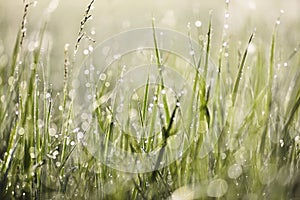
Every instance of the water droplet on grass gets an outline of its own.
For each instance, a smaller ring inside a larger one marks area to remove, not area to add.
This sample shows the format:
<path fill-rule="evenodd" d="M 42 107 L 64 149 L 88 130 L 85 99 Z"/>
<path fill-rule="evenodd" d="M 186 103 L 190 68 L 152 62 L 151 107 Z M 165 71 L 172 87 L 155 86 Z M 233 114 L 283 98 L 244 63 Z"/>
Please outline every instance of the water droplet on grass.
<path fill-rule="evenodd" d="M 24 28 L 20 31 L 23 33 L 25 33 L 27 30 L 27 28 Z"/>
<path fill-rule="evenodd" d="M 60 167 L 61 165 L 61 163 L 59 162 L 57 162 L 55 163 L 57 167 Z"/>
<path fill-rule="evenodd" d="M 89 51 L 90 50 L 87 49 L 83 50 L 83 54 L 86 55 L 90 54 L 89 53 Z"/>
<path fill-rule="evenodd" d="M 117 60 L 121 58 L 121 55 L 119 54 L 117 54 L 113 56 L 114 60 Z"/>
<path fill-rule="evenodd" d="M 255 53 L 256 49 L 255 45 L 251 43 L 250 43 L 248 47 L 248 52 L 251 54 Z"/>
<path fill-rule="evenodd" d="M 242 169 L 241 165 L 237 164 L 233 164 L 235 165 L 230 166 L 228 170 L 228 174 L 229 178 L 236 179 L 242 174 Z"/>
<path fill-rule="evenodd" d="M 109 87 L 110 85 L 109 81 L 108 83 L 107 81 L 105 84 L 105 87 Z"/>
<path fill-rule="evenodd" d="M 191 28 L 191 23 L 189 21 L 187 24 L 187 29 L 190 30 Z"/>
<path fill-rule="evenodd" d="M 34 147 L 30 147 L 29 150 L 31 159 L 32 158 L 36 158 L 35 152 L 35 148 Z"/>
<path fill-rule="evenodd" d="M 56 135 L 56 129 L 52 128 L 50 128 L 49 131 L 49 135 L 53 137 L 54 136 Z"/>
<path fill-rule="evenodd" d="M 185 186 L 181 187 L 175 190 L 172 194 L 171 200 L 182 200 L 182 199 L 186 200 L 190 200 L 194 199 L 194 195 L 195 191 L 190 187 L 188 186 Z"/>
<path fill-rule="evenodd" d="M 227 153 L 222 153 L 221 156 L 222 161 L 223 160 L 227 157 L 226 154 Z"/>
<path fill-rule="evenodd" d="M 211 181 L 208 186 L 207 191 L 207 195 L 210 197 L 214 197 L 219 198 L 226 194 L 226 193 L 228 189 L 228 185 L 226 181 L 222 179 L 218 179 Z"/>
<path fill-rule="evenodd" d="M 83 122 L 81 126 L 82 130 L 87 130 L 89 126 L 89 124 L 86 120 L 85 122 Z"/>
<path fill-rule="evenodd" d="M 78 140 L 82 139 L 84 136 L 83 132 L 78 132 L 77 136 Z"/>
<path fill-rule="evenodd" d="M 94 49 L 93 46 L 89 45 L 88 50 L 91 52 L 93 52 Z"/>
<path fill-rule="evenodd" d="M 200 28 L 202 26 L 202 22 L 198 20 L 195 22 L 195 26 L 198 28 Z"/>
<path fill-rule="evenodd" d="M 22 136 L 22 134 L 23 136 L 25 132 L 24 128 L 20 128 L 18 132 L 18 134 Z"/>
<path fill-rule="evenodd" d="M 101 73 L 99 77 L 100 80 L 104 81 L 106 78 L 107 77 L 106 74 L 102 73 Z"/>
<path fill-rule="evenodd" d="M 91 84 L 90 83 L 86 83 L 85 86 L 88 88 L 90 88 Z"/>
<path fill-rule="evenodd" d="M 0 99 L 3 104 L 5 101 L 5 95 L 2 95 Z"/>
<path fill-rule="evenodd" d="M 296 136 L 295 138 L 295 142 L 298 143 L 300 139 L 300 136 Z"/>
<path fill-rule="evenodd" d="M 8 83 L 11 87 L 12 86 L 14 82 L 14 77 L 12 75 L 10 78 L 9 76 Z"/>

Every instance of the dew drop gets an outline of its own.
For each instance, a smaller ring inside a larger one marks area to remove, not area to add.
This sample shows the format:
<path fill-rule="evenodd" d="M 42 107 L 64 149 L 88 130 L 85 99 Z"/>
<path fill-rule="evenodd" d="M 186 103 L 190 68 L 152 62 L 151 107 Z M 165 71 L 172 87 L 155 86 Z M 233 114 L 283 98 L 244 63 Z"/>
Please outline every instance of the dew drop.
<path fill-rule="evenodd" d="M 84 136 L 83 132 L 78 132 L 77 137 L 79 140 L 83 138 Z"/>
<path fill-rule="evenodd" d="M 14 82 L 14 77 L 12 75 L 10 78 L 9 76 L 8 83 L 11 87 L 12 86 Z"/>
<path fill-rule="evenodd" d="M 100 80 L 104 81 L 106 78 L 106 74 L 105 73 L 101 73 L 99 77 Z"/>
<path fill-rule="evenodd" d="M 56 135 L 56 129 L 54 128 L 50 128 L 49 131 L 49 135 L 53 137 L 54 136 Z"/>
<path fill-rule="evenodd" d="M 30 153 L 30 157 L 34 159 L 35 157 L 36 159 L 36 156 L 34 152 L 34 150 L 35 152 L 34 147 L 30 147 L 29 149 Z"/>
<path fill-rule="evenodd" d="M 230 166 L 228 170 L 228 177 L 232 179 L 237 179 L 242 173 L 242 169 L 241 165 L 237 164 L 233 164 L 235 165 Z"/>
<path fill-rule="evenodd" d="M 248 47 L 248 52 L 251 54 L 255 53 L 256 49 L 255 45 L 251 43 L 250 43 Z"/>
<path fill-rule="evenodd" d="M 57 167 L 60 167 L 61 165 L 61 163 L 59 162 L 57 162 L 55 163 Z"/>
<path fill-rule="evenodd" d="M 27 28 L 24 28 L 20 31 L 23 33 L 25 33 L 27 30 Z"/>
<path fill-rule="evenodd" d="M 223 160 L 227 157 L 226 153 L 222 153 L 221 156 L 222 161 Z"/>
<path fill-rule="evenodd" d="M 116 60 L 117 60 L 121 58 L 121 55 L 119 54 L 117 54 L 112 57 Z"/>
<path fill-rule="evenodd" d="M 91 33 L 90 31 L 91 35 L 95 35 L 96 33 L 95 28 L 92 28 Z"/>
<path fill-rule="evenodd" d="M 85 121 L 86 122 L 83 122 L 81 126 L 82 130 L 87 130 L 89 126 L 89 123 Z"/>
<path fill-rule="evenodd" d="M 59 155 L 59 151 L 56 150 L 53 152 L 53 156 L 55 156 Z"/>
<path fill-rule="evenodd" d="M 195 26 L 198 28 L 200 28 L 202 26 L 202 22 L 198 20 L 195 22 Z"/>
<path fill-rule="evenodd" d="M 226 181 L 222 179 L 218 179 L 211 181 L 208 186 L 207 191 L 207 195 L 210 197 L 214 197 L 219 198 L 226 194 L 226 193 L 228 189 L 228 185 Z"/>
<path fill-rule="evenodd" d="M 22 134 L 23 136 L 25 132 L 24 128 L 20 128 L 18 132 L 18 134 L 22 136 Z"/>
<path fill-rule="evenodd" d="M 108 88 L 110 85 L 109 81 L 108 83 L 107 81 L 105 84 L 105 88 L 106 86 Z"/>
<path fill-rule="evenodd" d="M 89 51 L 90 50 L 87 49 L 83 50 L 83 54 L 86 55 L 90 54 L 89 53 Z"/>
<path fill-rule="evenodd" d="M 85 85 L 88 89 L 89 87 L 90 89 L 91 85 L 90 83 L 86 83 Z"/>
<path fill-rule="evenodd" d="M 187 24 L 187 29 L 190 30 L 191 28 L 191 23 L 189 21 Z"/>
<path fill-rule="evenodd" d="M 44 123 L 42 119 L 38 119 L 38 127 L 40 128 L 44 127 Z"/>

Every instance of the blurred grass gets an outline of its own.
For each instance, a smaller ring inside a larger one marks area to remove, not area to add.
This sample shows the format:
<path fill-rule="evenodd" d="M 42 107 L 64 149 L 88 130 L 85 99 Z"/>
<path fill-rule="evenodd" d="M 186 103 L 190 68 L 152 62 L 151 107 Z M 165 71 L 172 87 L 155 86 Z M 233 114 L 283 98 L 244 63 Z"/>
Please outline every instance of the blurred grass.
<path fill-rule="evenodd" d="M 77 37 L 78 25 L 82 17 L 75 12 L 70 14 L 70 28 L 60 15 L 75 6 L 84 13 L 86 2 L 81 4 L 68 3 L 47 19 L 36 21 L 34 16 L 44 11 L 45 2 L 39 7 L 28 6 L 23 14 L 21 3 L 0 3 L 1 14 L 0 47 L 1 100 L 0 109 L 1 128 L 0 163 L 0 189 L 1 199 L 21 198 L 26 199 L 60 198 L 113 199 L 162 199 L 171 197 L 175 199 L 191 193 L 187 199 L 206 199 L 210 198 L 229 199 L 296 199 L 300 189 L 297 177 L 299 173 L 299 137 L 300 132 L 299 115 L 300 95 L 299 72 L 300 56 L 297 48 L 300 40 L 297 35 L 300 29 L 293 8 L 287 7 L 298 3 L 286 5 L 280 1 L 271 8 L 270 3 L 257 3 L 257 11 L 251 11 L 249 16 L 237 17 L 245 8 L 233 1 L 224 11 L 224 3 L 214 2 L 203 6 L 199 3 L 192 1 L 188 4 L 180 2 L 148 3 L 153 10 L 149 11 L 140 4 L 134 9 L 131 5 L 118 9 L 125 2 L 114 1 L 96 4 L 96 11 L 92 11 L 94 18 L 91 24 L 86 24 L 85 29 L 89 31 L 94 26 L 97 30 L 96 40 L 124 29 L 122 17 L 126 16 L 132 27 L 149 24 L 149 18 L 153 13 L 161 20 L 154 26 L 164 26 L 187 32 L 186 23 L 200 18 L 204 25 L 196 31 L 191 30 L 190 37 L 201 38 L 199 45 L 203 47 L 204 60 L 193 63 L 196 71 L 191 108 L 196 120 L 191 123 L 189 133 L 198 138 L 179 160 L 162 169 L 151 173 L 137 174 L 123 173 L 102 164 L 85 149 L 78 139 L 80 133 L 74 122 L 73 101 L 69 94 L 72 81 L 72 68 L 78 66 L 82 56 L 80 52 L 73 61 L 71 48 L 64 48 L 65 43 L 73 44 Z M 176 134 L 176 125 L 173 120 L 180 112 L 180 107 L 172 107 L 166 96 L 162 95 L 164 110 L 157 109 L 153 115 L 146 112 L 152 90 L 159 94 L 165 84 L 153 89 L 145 79 L 146 86 L 141 103 L 141 123 L 145 123 L 146 116 L 155 121 L 157 117 L 156 112 L 161 112 L 169 117 L 161 119 L 162 137 L 154 137 L 152 142 L 147 144 L 147 152 L 165 145 L 171 134 Z M 128 152 L 142 152 L 147 143 L 120 134 L 119 127 L 115 126 L 115 106 L 105 108 L 112 117 L 108 119 L 101 112 L 101 107 L 94 115 L 105 132 L 105 142 L 112 141 Z M 215 90 L 210 90 L 211 78 L 207 71 L 209 59 L 219 61 Z M 168 10 L 174 10 L 174 17 L 179 18 L 174 26 L 171 15 L 164 18 Z M 233 15 L 224 24 L 229 23 L 229 29 L 223 26 L 224 12 Z M 155 46 L 156 63 L 160 66 L 160 50 Z M 276 10 L 268 16 L 254 13 L 272 9 Z M 215 9 L 211 21 L 207 10 L 210 6 Z M 212 141 L 220 134 L 219 143 L 208 143 L 205 147 L 205 141 Z M 204 147 L 213 150 L 205 156 L 201 155 Z M 285 14 L 276 22 L 280 9 L 285 9 Z M 127 10 L 137 9 L 129 16 L 125 15 Z M 102 88 L 97 97 L 101 98 L 106 88 Z M 9 12 L 20 14 L 13 20 Z M 175 58 L 170 60 L 170 64 L 177 63 Z M 139 13 L 144 13 L 140 19 L 136 19 Z M 254 38 L 252 32 L 256 26 L 256 34 Z M 102 13 L 103 6 L 110 8 Z M 27 19 L 26 27 L 22 27 L 23 22 Z M 161 9 L 157 14 L 154 7 Z M 186 15 L 191 11 L 191 16 Z"/>

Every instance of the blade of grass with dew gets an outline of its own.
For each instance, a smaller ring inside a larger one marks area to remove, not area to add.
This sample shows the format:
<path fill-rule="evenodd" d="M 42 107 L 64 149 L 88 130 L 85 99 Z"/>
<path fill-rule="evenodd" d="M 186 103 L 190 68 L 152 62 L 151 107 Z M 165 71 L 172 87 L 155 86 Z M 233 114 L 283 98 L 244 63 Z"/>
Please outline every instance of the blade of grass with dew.
<path fill-rule="evenodd" d="M 229 124 L 231 123 L 234 106 L 235 105 L 239 87 L 240 86 L 240 82 L 243 72 L 244 67 L 246 62 L 246 58 L 248 53 L 248 48 L 252 41 L 254 34 L 255 33 L 252 33 L 248 41 L 247 46 L 244 52 L 242 59 L 240 63 L 232 91 L 231 95 L 232 99 L 231 100 L 231 104 L 229 108 L 229 112 L 227 117 L 225 120 L 225 124 L 222 130 L 218 140 L 218 154 L 217 165 L 219 170 L 222 165 L 221 162 L 223 162 L 219 159 L 221 159 L 220 155 L 224 149 L 226 141 L 227 141 L 229 136 L 228 134 L 230 130 L 229 130 L 231 125 Z"/>
<path fill-rule="evenodd" d="M 268 126 L 267 125 L 269 122 L 269 118 L 272 102 L 272 92 L 274 73 L 274 65 L 275 47 L 275 42 L 277 29 L 277 25 L 275 25 L 275 28 L 273 33 L 272 36 L 271 44 L 269 62 L 268 75 L 268 79 L 267 88 L 268 86 L 267 95 L 267 99 L 265 107 L 266 119 L 265 125 L 266 124 L 262 137 L 260 147 L 260 153 L 263 154 L 265 149 L 266 139 L 268 130 Z"/>
<path fill-rule="evenodd" d="M 254 34 L 253 32 L 250 37 L 245 51 L 244 52 L 241 62 L 240 67 L 239 65 L 238 71 L 234 84 L 232 94 L 232 104 L 234 107 L 236 100 L 237 96 L 239 87 L 240 85 L 240 81 L 242 77 L 242 75 L 245 65 L 248 52 L 249 45 L 251 44 Z"/>
<path fill-rule="evenodd" d="M 162 84 L 158 88 L 157 94 L 160 94 L 161 91 L 165 89 L 164 81 L 163 76 L 163 68 L 160 51 L 158 46 L 156 32 L 155 28 L 154 19 L 152 21 L 152 26 L 153 36 L 154 44 L 156 59 L 157 62 L 160 79 L 161 82 L 159 83 Z M 166 123 L 169 123 L 170 119 L 170 113 L 167 101 L 166 93 L 163 93 L 162 95 L 164 108 L 165 112 L 165 115 Z"/>

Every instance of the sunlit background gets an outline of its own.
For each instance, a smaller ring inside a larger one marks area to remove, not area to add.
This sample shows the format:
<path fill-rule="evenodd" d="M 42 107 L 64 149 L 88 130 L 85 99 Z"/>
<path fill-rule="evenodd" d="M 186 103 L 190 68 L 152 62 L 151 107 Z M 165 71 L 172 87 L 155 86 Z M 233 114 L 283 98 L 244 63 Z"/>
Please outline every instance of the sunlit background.
<path fill-rule="evenodd" d="M 219 0 L 208 1 L 204 0 L 190 0 L 186 1 L 178 0 L 158 0 L 148 1 L 132 0 L 128 1 L 120 0 L 99 0 L 94 3 L 94 8 L 92 12 L 93 18 L 87 25 L 86 30 L 88 32 L 95 31 L 93 37 L 98 44 L 105 39 L 124 31 L 136 28 L 151 26 L 152 17 L 156 18 L 156 26 L 166 28 L 170 28 L 181 32 L 186 33 L 188 23 L 194 25 L 195 21 L 199 20 L 206 31 L 206 26 L 209 19 L 209 13 L 212 12 L 213 26 L 213 46 L 218 47 L 224 22 L 225 1 Z M 299 13 L 300 3 L 298 0 L 267 0 L 263 1 L 257 0 L 231 0 L 229 8 L 229 16 L 228 30 L 232 41 L 245 40 L 256 27 L 258 37 L 260 41 L 268 42 L 277 18 L 281 16 L 281 26 L 279 31 L 284 35 L 284 42 L 289 46 L 297 45 L 300 40 L 300 36 L 297 34 L 300 26 L 299 21 L 300 17 Z M 68 43 L 74 46 L 77 37 L 79 25 L 89 0 L 44 0 L 37 2 L 36 6 L 29 9 L 27 38 L 29 39 L 35 36 L 38 30 L 40 30 L 43 24 L 47 23 L 47 29 L 45 41 L 45 48 L 50 49 L 51 55 L 51 62 L 50 79 L 54 84 L 54 88 L 60 88 L 62 81 L 61 75 L 62 73 L 64 44 Z M 4 45 L 6 54 L 11 53 L 17 32 L 21 24 L 23 9 L 23 0 L 18 0 L 10 1 L 0 0 L 0 40 Z"/>
<path fill-rule="evenodd" d="M 194 76 L 187 76 L 186 80 L 195 82 L 194 91 L 198 100 L 191 99 L 196 121 L 190 130 L 202 136 L 206 133 L 207 143 L 211 144 L 210 136 L 216 133 L 223 134 L 213 153 L 205 158 L 198 155 L 198 144 L 207 144 L 196 137 L 195 143 L 181 160 L 167 167 L 163 175 L 166 182 L 170 180 L 173 199 L 182 199 L 181 196 L 198 192 L 200 196 L 221 197 L 226 194 L 229 199 L 235 195 L 239 199 L 240 192 L 246 193 L 244 199 L 259 199 L 265 194 L 275 197 L 281 193 L 293 195 L 300 191 L 297 176 L 299 172 L 299 105 L 300 99 L 299 95 L 300 5 L 300 0 L 96 0 L 91 11 L 92 18 L 84 24 L 84 31 L 95 43 L 90 40 L 82 39 L 75 57 L 73 51 L 77 43 L 80 26 L 87 6 L 92 0 L 33 0 L 24 18 L 24 5 L 31 0 L 0 0 L 0 126 L 0 164 L 3 174 L 8 174 L 8 180 L 13 182 L 7 184 L 7 194 L 16 192 L 16 197 L 20 197 L 19 184 L 25 183 L 28 190 L 24 189 L 28 194 L 35 193 L 32 175 L 29 181 L 23 172 L 32 168 L 41 174 L 40 181 L 46 185 L 37 189 L 43 192 L 46 187 L 50 188 L 49 195 L 54 191 L 57 195 L 64 194 L 92 196 L 91 192 L 95 190 L 109 196 L 128 195 L 155 195 L 157 190 L 161 190 L 170 196 L 169 190 L 164 181 L 147 182 L 157 176 L 156 171 L 151 175 L 139 176 L 131 178 L 117 171 L 112 171 L 100 163 L 80 163 L 90 158 L 83 150 L 86 144 L 81 143 L 89 124 L 86 120 L 89 116 L 79 100 L 78 106 L 73 99 L 74 90 L 88 91 L 90 83 L 76 85 L 81 77 L 68 72 L 74 69 L 80 71 L 85 79 L 94 66 L 87 64 L 84 69 L 84 58 L 90 53 L 96 58 L 95 47 L 102 42 L 122 32 L 152 26 L 176 31 L 192 37 L 207 52 L 205 61 L 215 74 L 219 74 L 214 83 L 214 76 L 204 77 L 204 85 L 199 78 L 199 87 Z M 119 76 L 118 70 L 121 64 L 115 62 L 115 67 L 99 76 L 99 80 L 106 81 L 95 104 L 87 103 L 87 107 L 96 106 L 94 112 L 103 107 L 98 102 L 110 92 L 116 78 L 110 74 Z M 111 112 L 108 99 L 97 122 L 103 123 L 110 141 L 110 127 L 118 127 L 113 119 L 119 112 L 141 121 L 137 114 L 138 107 L 131 113 L 119 111 Z M 14 135 L 30 140 L 32 146 L 27 146 L 26 140 L 18 140 L 17 159 L 12 159 L 14 165 L 10 166 L 10 152 L 14 155 L 13 144 L 6 149 L 8 142 L 14 141 Z M 152 50 L 137 60 L 137 52 L 129 54 L 127 62 L 139 65 L 140 60 L 154 58 Z M 157 118 L 158 132 L 165 130 L 165 124 L 173 125 L 173 117 L 163 122 L 163 117 L 154 115 L 153 119 Z M 180 60 L 170 53 L 170 63 L 177 63 L 180 72 L 187 71 Z M 21 32 L 26 33 L 23 44 L 15 41 L 26 17 L 26 24 Z M 174 99 L 166 103 L 166 107 L 173 108 L 173 104 L 184 110 L 183 104 Z M 144 116 L 152 117 L 151 102 L 148 107 L 146 98 L 144 109 Z M 40 149 L 39 143 L 50 149 L 36 156 L 32 149 Z M 124 133 L 116 128 L 114 132 L 114 142 L 118 144 L 118 137 Z M 47 137 L 36 143 L 34 139 L 38 136 L 36 129 Z M 42 44 L 38 43 L 38 34 L 46 27 Z M 22 66 L 20 82 L 9 74 L 11 70 L 15 70 L 13 75 L 17 76 Z M 168 138 L 154 137 L 156 143 L 166 142 Z M 95 184 L 88 179 L 95 175 L 101 177 Z M 184 47 L 189 47 L 189 39 L 177 43 Z M 41 166 L 35 161 L 41 161 L 43 155 L 51 164 L 41 162 Z M 140 185 L 144 184 L 143 192 L 138 191 L 137 179 Z M 212 34 L 208 34 L 210 17 L 212 22 Z M 129 147 L 145 151 L 134 138 L 137 147 Z M 251 34 L 255 35 L 247 50 L 248 41 Z M 133 35 L 125 44 L 136 42 Z M 77 193 L 73 191 L 74 180 L 78 186 Z M 152 100 L 151 92 L 147 91 L 145 97 Z M 30 164 L 23 169 L 23 159 Z M 69 171 L 74 179 L 67 181 Z M 195 53 L 194 49 L 187 54 L 192 57 Z M 160 52 L 155 49 L 158 63 Z M 190 158 L 202 158 L 190 163 Z M 4 162 L 1 155 L 9 155 Z M 18 51 L 13 53 L 15 43 Z M 201 181 L 203 177 L 213 179 Z M 33 64 L 33 58 L 40 56 Z M 217 71 L 216 65 L 224 71 Z M 174 139 L 171 144 L 180 143 Z M 91 95 L 81 95 L 88 99 Z M 80 123 L 74 122 L 78 116 Z M 224 141 L 226 151 L 222 150 Z M 132 141 L 126 138 L 126 144 Z M 142 141 L 141 145 L 146 145 L 146 141 Z M 153 151 L 155 146 L 149 143 Z M 145 91 L 140 87 L 140 94 Z M 140 98 L 135 98 L 138 105 Z M 181 126 L 179 118 L 177 126 Z M 188 165 L 192 170 L 184 168 Z M 61 174 L 67 178 L 61 179 Z M 168 175 L 173 172 L 174 177 Z M 37 80 L 44 79 L 42 83 Z M 8 173 L 4 170 L 7 166 Z"/>

